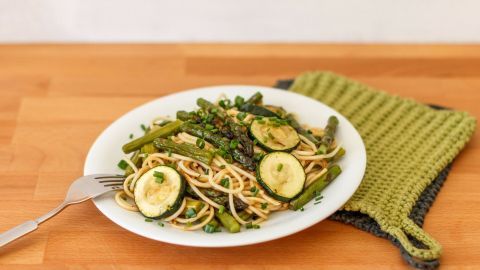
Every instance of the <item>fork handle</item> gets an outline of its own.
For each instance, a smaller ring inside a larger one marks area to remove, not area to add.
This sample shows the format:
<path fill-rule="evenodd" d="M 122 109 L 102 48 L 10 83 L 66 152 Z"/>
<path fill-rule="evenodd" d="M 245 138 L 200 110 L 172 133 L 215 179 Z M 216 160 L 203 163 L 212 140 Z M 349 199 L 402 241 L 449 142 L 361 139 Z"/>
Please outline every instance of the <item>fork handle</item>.
<path fill-rule="evenodd" d="M 35 230 L 38 228 L 38 223 L 30 220 L 11 229 L 1 234 L 0 235 L 0 247 L 2 247 L 7 244 L 14 240 Z"/>

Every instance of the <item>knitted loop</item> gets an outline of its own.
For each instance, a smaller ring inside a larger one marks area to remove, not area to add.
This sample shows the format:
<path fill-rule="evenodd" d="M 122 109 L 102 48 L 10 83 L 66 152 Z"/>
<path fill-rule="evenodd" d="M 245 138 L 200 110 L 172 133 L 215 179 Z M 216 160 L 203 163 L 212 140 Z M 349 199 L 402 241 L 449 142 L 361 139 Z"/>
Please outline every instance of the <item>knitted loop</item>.
<path fill-rule="evenodd" d="M 409 219 L 403 219 L 401 228 L 395 227 L 387 228 L 386 231 L 396 238 L 407 252 L 411 254 L 416 254 L 415 257 L 424 261 L 433 260 L 439 258 L 442 250 L 441 245 L 427 233 L 413 222 Z M 408 236 L 412 237 L 424 244 L 427 248 L 425 249 L 416 247 L 409 238 Z"/>

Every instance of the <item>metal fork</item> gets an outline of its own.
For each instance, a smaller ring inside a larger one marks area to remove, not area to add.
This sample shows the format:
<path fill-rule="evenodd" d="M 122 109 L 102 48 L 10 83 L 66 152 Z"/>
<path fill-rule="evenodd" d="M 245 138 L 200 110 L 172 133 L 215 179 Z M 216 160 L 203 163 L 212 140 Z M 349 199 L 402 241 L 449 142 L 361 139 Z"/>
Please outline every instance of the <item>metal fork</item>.
<path fill-rule="evenodd" d="M 120 189 L 122 188 L 125 177 L 120 175 L 97 174 L 80 177 L 71 184 L 65 199 L 59 206 L 42 216 L 34 220 L 31 220 L 17 226 L 1 234 L 0 235 L 0 247 L 2 247 L 16 239 L 17 239 L 37 229 L 39 224 L 58 214 L 62 210 L 69 205 L 80 203 L 103 194 L 110 191 Z"/>

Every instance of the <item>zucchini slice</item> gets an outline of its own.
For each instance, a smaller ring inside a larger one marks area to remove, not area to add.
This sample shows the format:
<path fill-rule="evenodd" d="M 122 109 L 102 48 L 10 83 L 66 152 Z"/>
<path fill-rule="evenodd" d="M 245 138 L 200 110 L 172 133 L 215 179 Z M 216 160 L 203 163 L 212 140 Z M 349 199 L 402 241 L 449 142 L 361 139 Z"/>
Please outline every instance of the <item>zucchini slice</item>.
<path fill-rule="evenodd" d="M 182 203 L 184 196 L 186 184 L 182 176 L 174 169 L 168 166 L 157 166 L 144 173 L 137 181 L 135 185 L 134 194 L 135 202 L 140 211 L 144 216 L 149 218 L 158 219 L 170 216 L 178 210 Z"/>
<path fill-rule="evenodd" d="M 294 198 L 302 192 L 306 179 L 306 175 L 302 166 L 298 160 L 291 154 L 283 152 L 273 152 L 264 156 L 257 168 L 257 180 L 268 193 L 274 198 L 284 202 L 288 202 Z"/>
<path fill-rule="evenodd" d="M 288 152 L 296 147 L 300 143 L 300 139 L 296 130 L 289 125 L 284 123 L 280 125 L 277 118 L 263 118 L 261 119 L 256 119 L 251 123 L 250 128 L 250 133 L 258 142 L 263 148 L 270 152 L 275 151 L 283 151 Z"/>

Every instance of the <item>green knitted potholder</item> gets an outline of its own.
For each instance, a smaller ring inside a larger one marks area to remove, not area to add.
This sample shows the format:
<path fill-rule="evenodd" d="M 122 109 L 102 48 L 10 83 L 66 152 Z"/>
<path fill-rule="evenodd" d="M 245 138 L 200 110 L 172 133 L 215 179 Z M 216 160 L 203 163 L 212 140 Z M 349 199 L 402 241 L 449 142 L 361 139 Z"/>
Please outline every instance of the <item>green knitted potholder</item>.
<path fill-rule="evenodd" d="M 394 96 L 329 72 L 309 72 L 296 78 L 290 90 L 316 99 L 332 107 L 349 119 L 362 136 L 367 152 L 367 167 L 362 183 L 351 199 L 344 205 L 343 210 L 360 212 L 371 217 L 380 225 L 381 229 L 397 239 L 407 252 L 413 257 L 426 261 L 438 259 L 441 253 L 441 245 L 408 217 L 423 190 L 432 182 L 442 169 L 450 163 L 470 139 L 474 131 L 476 123 L 475 119 L 467 113 L 448 110 L 436 110 L 412 100 Z M 418 248 L 408 238 L 412 237 L 423 243 L 427 248 Z"/>

